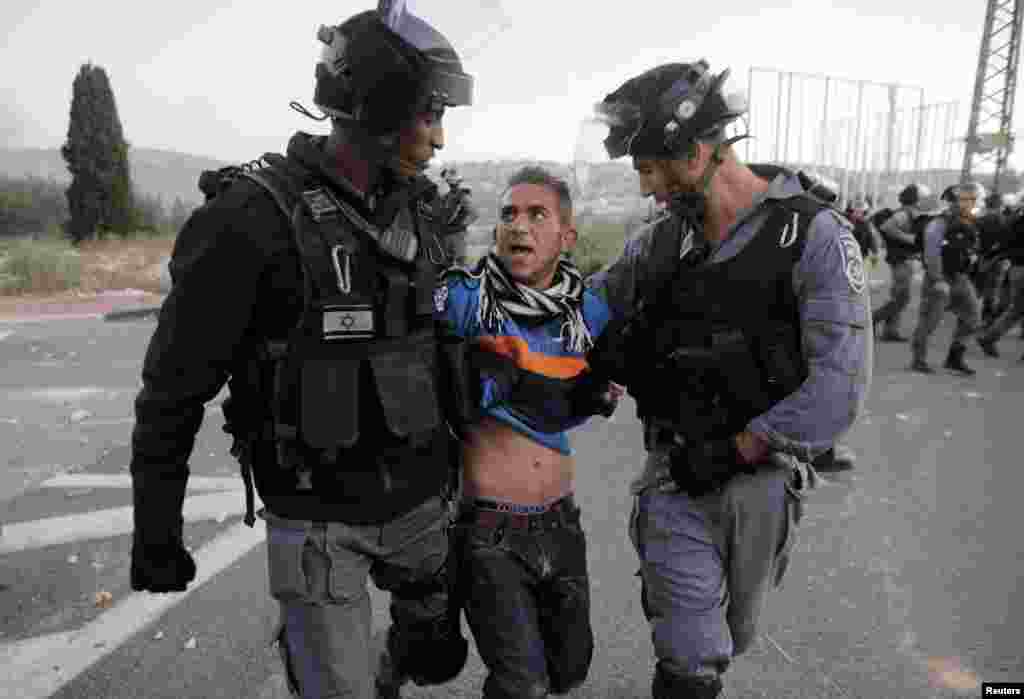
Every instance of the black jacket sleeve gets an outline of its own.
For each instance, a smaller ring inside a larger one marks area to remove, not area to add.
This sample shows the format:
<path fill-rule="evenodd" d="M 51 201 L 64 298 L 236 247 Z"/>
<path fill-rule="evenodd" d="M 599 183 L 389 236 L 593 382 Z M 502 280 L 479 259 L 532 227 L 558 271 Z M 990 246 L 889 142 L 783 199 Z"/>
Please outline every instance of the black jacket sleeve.
<path fill-rule="evenodd" d="M 265 233 L 269 225 L 279 227 L 285 222 L 270 198 L 250 183 L 239 183 L 206 206 L 196 210 L 179 233 L 171 256 L 170 269 L 173 286 L 160 311 L 158 322 L 144 358 L 141 389 L 136 399 L 131 461 L 136 531 L 155 545 L 171 537 L 180 538 L 182 507 L 189 470 L 187 465 L 204 413 L 204 404 L 214 398 L 225 383 L 251 319 L 268 250 Z"/>

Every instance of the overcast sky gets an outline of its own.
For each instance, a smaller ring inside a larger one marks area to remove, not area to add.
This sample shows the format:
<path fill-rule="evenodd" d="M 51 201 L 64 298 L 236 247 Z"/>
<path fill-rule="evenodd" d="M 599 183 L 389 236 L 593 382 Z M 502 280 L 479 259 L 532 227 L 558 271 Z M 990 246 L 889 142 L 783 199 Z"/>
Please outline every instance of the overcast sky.
<path fill-rule="evenodd" d="M 488 0 L 478 3 L 449 0 L 410 0 L 410 7 L 446 34 L 464 55 L 464 64 L 476 79 L 476 105 L 447 112 L 447 146 L 440 157 L 455 160 L 522 157 L 569 161 L 579 122 L 593 104 L 627 78 L 661 62 L 707 57 L 713 70 L 732 68 L 731 88 L 745 89 L 751 65 L 921 86 L 928 102 L 962 100 L 965 114 L 971 97 L 986 3 L 941 4 L 933 0 L 755 1 L 674 2 L 639 0 L 618 3 L 571 0 Z M 7 36 L 0 46 L 0 146 L 58 147 L 66 137 L 72 80 L 83 62 L 101 65 L 110 77 L 127 140 L 134 146 L 170 149 L 232 161 L 249 160 L 267 151 L 281 151 L 294 130 L 322 133 L 326 127 L 291 111 L 287 102 L 297 99 L 312 108 L 313 70 L 321 47 L 315 36 L 318 25 L 335 23 L 376 4 L 307 0 L 278 3 L 207 0 L 128 2 L 124 0 L 1 0 L 0 25 Z"/>

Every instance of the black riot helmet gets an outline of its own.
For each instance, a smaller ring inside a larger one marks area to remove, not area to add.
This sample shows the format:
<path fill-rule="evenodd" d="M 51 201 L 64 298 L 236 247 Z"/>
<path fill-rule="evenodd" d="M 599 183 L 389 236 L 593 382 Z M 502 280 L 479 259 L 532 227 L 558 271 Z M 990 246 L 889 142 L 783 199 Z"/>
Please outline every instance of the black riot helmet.
<path fill-rule="evenodd" d="M 684 154 L 695 141 L 706 139 L 717 139 L 727 125 L 747 112 L 746 100 L 741 93 L 724 94 L 722 88 L 729 74 L 728 69 L 717 75 L 712 74 L 706 61 L 702 59 L 693 63 L 672 63 L 659 66 L 631 79 L 609 94 L 594 108 L 598 118 L 609 125 L 609 133 L 604 143 L 608 156 L 613 159 L 626 156 L 657 158 L 677 158 Z"/>
<path fill-rule="evenodd" d="M 338 26 L 321 26 L 317 36 L 324 46 L 320 62 L 316 65 L 316 85 L 313 102 L 325 113 L 334 119 L 356 123 L 377 136 L 395 132 L 416 115 L 425 112 L 441 112 L 446 107 L 471 105 L 473 78 L 464 71 L 458 55 L 448 40 L 428 23 L 404 9 L 404 3 L 383 0 L 378 9 L 356 14 Z"/>
<path fill-rule="evenodd" d="M 912 183 L 904 188 L 898 195 L 898 200 L 901 205 L 908 206 L 917 206 L 921 200 L 931 196 L 931 190 L 925 185 L 916 183 Z"/>

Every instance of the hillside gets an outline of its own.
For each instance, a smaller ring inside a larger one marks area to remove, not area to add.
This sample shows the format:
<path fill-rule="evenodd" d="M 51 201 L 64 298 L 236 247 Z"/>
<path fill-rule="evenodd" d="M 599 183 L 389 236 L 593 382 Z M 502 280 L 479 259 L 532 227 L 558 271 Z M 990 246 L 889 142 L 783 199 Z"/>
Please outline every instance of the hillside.
<path fill-rule="evenodd" d="M 177 197 L 194 205 L 203 201 L 196 185 L 200 173 L 207 169 L 215 169 L 228 164 L 208 157 L 155 149 L 132 147 L 129 152 L 133 181 L 140 191 L 151 196 L 160 196 L 168 209 Z M 613 217 L 640 200 L 636 180 L 627 162 L 602 164 L 592 170 L 590 190 L 583 208 L 587 210 L 601 209 Z M 499 196 L 510 176 L 529 160 L 454 163 L 467 185 L 471 188 L 482 215 L 479 225 L 491 227 L 496 221 Z M 0 175 L 15 177 L 33 176 L 65 183 L 71 181 L 59 149 L 0 149 Z M 561 176 L 569 177 L 568 165 L 544 161 L 545 166 Z M 427 173 L 440 182 L 439 168 L 432 168 Z"/>
<path fill-rule="evenodd" d="M 134 183 L 141 192 L 153 196 L 160 195 L 166 207 L 170 207 L 176 198 L 181 198 L 183 202 L 196 204 L 202 201 L 202 196 L 196 185 L 200 172 L 221 167 L 226 164 L 211 158 L 163 150 L 132 147 L 129 151 L 130 166 Z M 0 149 L 0 174 L 15 177 L 31 176 L 54 180 L 61 183 L 70 182 L 70 177 L 59 149 Z"/>

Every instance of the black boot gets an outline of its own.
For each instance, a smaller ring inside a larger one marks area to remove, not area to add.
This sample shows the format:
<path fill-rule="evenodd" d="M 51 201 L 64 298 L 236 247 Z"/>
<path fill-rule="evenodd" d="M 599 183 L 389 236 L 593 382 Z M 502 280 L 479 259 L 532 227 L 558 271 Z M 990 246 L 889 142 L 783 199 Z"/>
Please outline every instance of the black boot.
<path fill-rule="evenodd" d="M 721 679 L 721 668 L 706 667 L 707 673 L 678 675 L 664 669 L 663 662 L 659 661 L 656 665 L 655 673 L 652 685 L 652 699 L 717 699 L 723 690 L 724 686 Z"/>
<path fill-rule="evenodd" d="M 958 342 L 951 345 L 944 367 L 968 376 L 973 376 L 977 373 L 964 362 L 964 354 L 966 350 L 966 346 Z"/>

